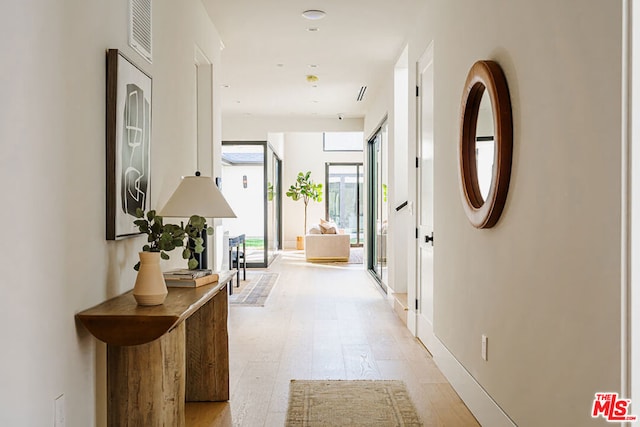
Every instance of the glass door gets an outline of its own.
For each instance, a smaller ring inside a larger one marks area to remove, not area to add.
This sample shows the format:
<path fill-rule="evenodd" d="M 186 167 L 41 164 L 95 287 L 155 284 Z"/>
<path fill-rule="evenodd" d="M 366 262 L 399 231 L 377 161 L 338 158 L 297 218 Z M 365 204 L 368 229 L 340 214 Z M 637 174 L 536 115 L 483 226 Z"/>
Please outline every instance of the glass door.
<path fill-rule="evenodd" d="M 275 257 L 281 246 L 281 209 L 280 160 L 266 142 L 222 142 L 222 160 L 223 166 L 221 191 L 236 214 L 237 218 L 223 219 L 223 224 L 230 237 L 245 234 L 246 259 L 248 267 L 266 267 Z"/>
<path fill-rule="evenodd" d="M 369 175 L 369 197 L 370 203 L 368 209 L 368 237 L 369 247 L 367 261 L 369 270 L 378 281 L 386 293 L 388 280 L 387 261 L 387 252 L 388 202 L 388 172 L 385 166 L 387 157 L 387 143 L 388 127 L 385 122 L 368 144 Z"/>
<path fill-rule="evenodd" d="M 267 264 L 269 264 L 275 259 L 281 247 L 281 161 L 270 146 L 267 146 L 266 177 L 266 191 L 267 233 L 266 247 L 267 249 Z"/>
<path fill-rule="evenodd" d="M 363 163 L 326 163 L 326 186 L 326 195 L 325 200 L 326 218 L 334 222 L 350 236 L 351 246 L 362 246 L 364 241 L 364 215 L 362 209 L 364 184 Z"/>

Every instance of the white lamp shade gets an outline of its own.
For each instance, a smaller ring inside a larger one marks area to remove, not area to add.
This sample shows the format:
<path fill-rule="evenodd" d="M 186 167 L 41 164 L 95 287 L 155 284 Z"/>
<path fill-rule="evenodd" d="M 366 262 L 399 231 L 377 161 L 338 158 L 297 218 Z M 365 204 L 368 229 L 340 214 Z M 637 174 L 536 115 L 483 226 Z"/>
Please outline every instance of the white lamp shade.
<path fill-rule="evenodd" d="M 169 199 L 164 207 L 159 211 L 159 215 L 167 217 L 172 217 L 187 218 L 193 215 L 198 215 L 207 218 L 236 218 L 235 214 L 215 184 L 211 177 L 197 176 L 187 176 L 182 178 L 181 182 Z"/>

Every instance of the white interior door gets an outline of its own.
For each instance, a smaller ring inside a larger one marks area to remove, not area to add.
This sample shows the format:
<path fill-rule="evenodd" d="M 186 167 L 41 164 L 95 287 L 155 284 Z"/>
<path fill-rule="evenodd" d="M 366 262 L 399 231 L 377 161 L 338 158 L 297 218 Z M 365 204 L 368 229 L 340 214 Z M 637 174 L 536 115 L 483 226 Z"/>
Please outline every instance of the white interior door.
<path fill-rule="evenodd" d="M 433 44 L 432 42 L 418 63 L 417 75 L 419 88 L 418 105 L 418 126 L 417 153 L 419 160 L 419 166 L 417 176 L 418 226 L 417 257 L 417 283 L 416 296 L 418 300 L 416 314 L 417 319 L 416 330 L 417 337 L 429 348 L 429 343 L 433 335 L 433 296 L 434 286 L 433 267 L 434 263 L 433 228 L 434 199 L 433 195 L 434 145 L 434 122 L 433 118 L 434 110 L 433 106 L 434 95 Z"/>

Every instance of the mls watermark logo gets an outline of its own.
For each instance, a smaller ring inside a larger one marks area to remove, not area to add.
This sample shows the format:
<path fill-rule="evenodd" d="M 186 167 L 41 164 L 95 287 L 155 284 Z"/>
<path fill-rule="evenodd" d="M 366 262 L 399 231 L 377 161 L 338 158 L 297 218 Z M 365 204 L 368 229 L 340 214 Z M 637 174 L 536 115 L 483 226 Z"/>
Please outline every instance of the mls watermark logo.
<path fill-rule="evenodd" d="M 636 421 L 637 416 L 629 414 L 631 399 L 622 399 L 618 397 L 618 393 L 596 393 L 591 414 L 593 418 L 603 417 L 609 422 Z"/>

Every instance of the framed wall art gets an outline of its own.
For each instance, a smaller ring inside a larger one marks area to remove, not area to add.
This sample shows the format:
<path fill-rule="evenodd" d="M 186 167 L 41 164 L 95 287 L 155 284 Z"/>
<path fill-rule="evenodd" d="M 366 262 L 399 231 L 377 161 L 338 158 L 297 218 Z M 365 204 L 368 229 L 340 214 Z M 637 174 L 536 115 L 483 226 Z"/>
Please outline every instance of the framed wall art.
<path fill-rule="evenodd" d="M 150 172 L 152 92 L 152 79 L 116 49 L 108 49 L 107 54 L 106 123 L 106 236 L 107 240 L 116 240 L 140 234 L 133 223 L 137 207 L 147 211 L 150 207 Z"/>

